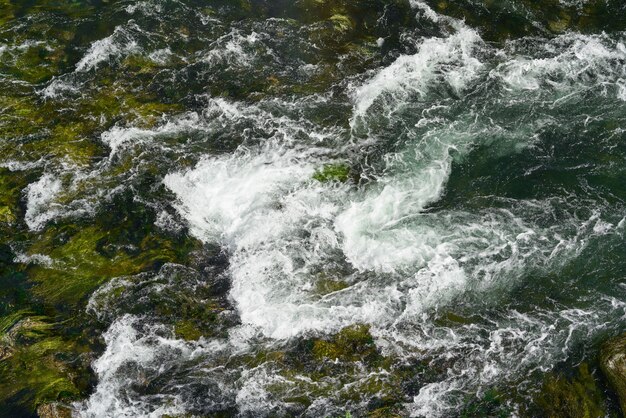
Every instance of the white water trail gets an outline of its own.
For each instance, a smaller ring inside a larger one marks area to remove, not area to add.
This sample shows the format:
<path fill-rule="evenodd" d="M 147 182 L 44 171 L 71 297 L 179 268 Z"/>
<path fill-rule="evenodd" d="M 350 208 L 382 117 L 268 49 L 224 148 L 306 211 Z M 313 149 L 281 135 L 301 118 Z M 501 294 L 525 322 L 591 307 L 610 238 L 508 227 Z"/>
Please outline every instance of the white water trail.
<path fill-rule="evenodd" d="M 114 31 L 110 36 L 94 42 L 86 53 L 76 65 L 75 72 L 86 72 L 96 68 L 102 63 L 141 51 L 139 44 L 134 38 L 131 30 L 140 31 L 138 25 L 130 25 L 128 28 L 121 26 L 116 27 Z"/>

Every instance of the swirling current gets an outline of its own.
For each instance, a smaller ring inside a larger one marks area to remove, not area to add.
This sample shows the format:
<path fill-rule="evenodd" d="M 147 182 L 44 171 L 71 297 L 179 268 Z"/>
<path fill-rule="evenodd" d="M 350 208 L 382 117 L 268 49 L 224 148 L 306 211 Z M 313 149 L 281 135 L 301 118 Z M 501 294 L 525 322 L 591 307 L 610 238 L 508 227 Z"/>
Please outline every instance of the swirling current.
<path fill-rule="evenodd" d="M 153 417 L 230 416 L 592 417 L 619 416 L 619 395 L 601 370 L 600 346 L 626 330 L 626 4 L 616 0 L 485 1 L 481 0 L 92 0 L 86 1 L 0 0 L 0 411 L 1 416 Z"/>

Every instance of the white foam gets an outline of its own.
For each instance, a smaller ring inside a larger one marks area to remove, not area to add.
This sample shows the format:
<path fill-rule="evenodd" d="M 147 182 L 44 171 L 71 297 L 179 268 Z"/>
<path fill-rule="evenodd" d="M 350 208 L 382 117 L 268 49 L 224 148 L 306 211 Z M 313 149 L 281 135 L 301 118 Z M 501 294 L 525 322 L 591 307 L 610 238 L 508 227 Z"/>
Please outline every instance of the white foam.
<path fill-rule="evenodd" d="M 56 99 L 61 98 L 68 94 L 75 94 L 79 92 L 79 88 L 71 81 L 61 78 L 53 78 L 46 87 L 39 91 L 42 96 L 47 99 Z"/>
<path fill-rule="evenodd" d="M 54 260 L 47 255 L 41 254 L 32 254 L 18 253 L 14 259 L 14 262 L 19 263 L 24 263 L 26 264 L 31 263 L 43 265 L 47 267 L 50 267 L 54 265 Z"/>
<path fill-rule="evenodd" d="M 109 160 L 113 159 L 119 153 L 129 148 L 137 147 L 139 145 L 147 146 L 148 144 L 159 146 L 156 140 L 159 136 L 177 134 L 190 130 L 202 129 L 200 117 L 196 112 L 189 112 L 170 118 L 164 123 L 153 129 L 147 129 L 135 127 L 124 127 L 116 125 L 101 134 L 101 141 L 110 148 Z"/>
<path fill-rule="evenodd" d="M 259 50 L 263 49 L 265 54 L 271 54 L 272 52 L 262 41 L 263 36 L 255 31 L 248 34 L 242 34 L 238 29 L 234 29 L 229 33 L 224 35 L 211 43 L 209 50 L 203 54 L 202 60 L 210 65 L 225 64 L 240 66 L 248 66 L 252 65 L 253 61 L 258 58 L 260 54 Z"/>
<path fill-rule="evenodd" d="M 36 182 L 31 184 L 25 189 L 26 199 L 26 208 L 25 219 L 26 223 L 31 230 L 39 230 L 43 228 L 46 223 L 57 216 L 62 210 L 62 206 L 53 201 L 61 191 L 62 187 L 61 180 L 51 174 L 45 174 Z"/>
<path fill-rule="evenodd" d="M 128 28 L 121 26 L 117 26 L 112 35 L 94 42 L 90 47 L 86 53 L 76 65 L 76 72 L 86 72 L 96 68 L 102 63 L 122 56 L 140 52 L 141 50 L 138 43 L 133 37 Z M 133 25 L 132 28 L 138 29 L 137 25 Z"/>
<path fill-rule="evenodd" d="M 445 18 L 444 16 L 440 15 L 431 8 L 430 6 L 423 2 L 418 0 L 410 0 L 410 5 L 414 8 L 420 10 L 423 15 L 428 19 L 436 23 Z"/>
<path fill-rule="evenodd" d="M 426 95 L 431 85 L 435 83 L 444 83 L 450 86 L 456 93 L 460 93 L 468 83 L 474 79 L 483 65 L 472 53 L 482 42 L 480 36 L 473 30 L 466 27 L 460 27 L 459 31 L 445 38 L 428 38 L 423 40 L 416 54 L 400 56 L 394 63 L 380 71 L 368 82 L 353 89 L 352 98 L 356 104 L 354 114 L 355 118 L 363 117 L 373 104 L 378 100 L 384 101 L 383 110 L 388 114 L 396 110 L 398 106 L 406 102 L 413 96 L 422 97 Z"/>
<path fill-rule="evenodd" d="M 154 223 L 155 226 L 165 231 L 174 232 L 176 233 L 181 231 L 184 227 L 174 216 L 169 213 L 165 211 L 160 211 Z"/>
<path fill-rule="evenodd" d="M 163 10 L 162 3 L 155 1 L 140 1 L 128 5 L 125 10 L 129 14 L 133 14 L 140 13 L 146 16 L 153 16 L 161 14 Z"/>
<path fill-rule="evenodd" d="M 518 269 L 535 250 L 529 228 L 504 212 L 499 220 L 474 218 L 469 214 L 426 215 L 420 212 L 441 194 L 450 170 L 449 148 L 462 149 L 474 136 L 465 133 L 454 137 L 446 127 L 443 131 L 433 130 L 433 138 L 407 150 L 389 158 L 388 174 L 367 190 L 357 191 L 345 186 L 319 183 L 311 179 L 315 168 L 321 165 L 316 156 L 324 153 L 310 144 L 301 149 L 281 135 L 255 148 L 243 148 L 232 154 L 204 159 L 193 170 L 168 175 L 163 182 L 179 197 L 178 209 L 188 222 L 192 233 L 201 240 L 221 243 L 230 253 L 231 295 L 243 323 L 256 326 L 268 337 L 285 339 L 311 331 L 331 332 L 358 321 L 384 327 L 400 318 L 417 316 L 428 310 L 448 303 L 469 286 L 489 288 L 491 281 L 505 271 Z M 360 281 L 344 291 L 320 299 L 312 290 L 319 279 L 314 272 L 322 270 L 338 250 L 342 250 L 351 266 L 363 274 L 385 274 L 385 279 Z M 222 103 L 223 113 L 232 118 L 254 117 L 254 112 L 235 111 Z M 512 248 L 514 257 L 502 262 L 496 260 Z M 541 235 L 548 245 L 557 245 L 558 240 Z"/>
<path fill-rule="evenodd" d="M 31 162 L 31 161 L 26 162 L 22 161 L 14 161 L 12 160 L 0 162 L 0 166 L 7 169 L 13 172 L 30 170 L 39 167 L 44 166 L 45 161 L 42 159 L 35 161 Z"/>
<path fill-rule="evenodd" d="M 137 416 L 157 418 L 166 415 L 183 414 L 185 410 L 179 398 L 174 395 L 152 397 L 148 395 L 142 397 L 137 395 L 129 384 L 133 380 L 140 383 L 142 375 L 145 379 L 162 371 L 163 364 L 179 357 L 188 357 L 192 355 L 193 348 L 181 341 L 167 338 L 160 334 L 164 331 L 157 326 L 142 332 L 137 331 L 139 318 L 127 315 L 117 320 L 104 335 L 107 350 L 91 365 L 98 378 L 98 384 L 95 391 L 85 402 L 74 405 L 78 408 L 78 416 L 99 418 L 104 417 L 132 417 Z"/>
<path fill-rule="evenodd" d="M 204 239 L 218 239 L 230 248 L 235 249 L 240 246 L 254 246 L 274 235 L 281 233 L 282 225 L 281 213 L 272 211 L 272 206 L 280 203 L 277 199 L 294 187 L 295 183 L 309 180 L 314 171 L 314 166 L 303 164 L 296 164 L 295 154 L 279 149 L 269 149 L 264 153 L 256 155 L 244 152 L 235 154 L 222 159 L 208 159 L 202 162 L 193 170 L 186 173 L 169 175 L 164 179 L 165 184 L 179 195 L 183 203 L 181 207 L 192 228 L 193 234 Z M 267 216 L 269 212 L 278 218 L 274 222 Z M 261 225 L 257 222 L 261 219 L 272 223 Z M 257 234 L 254 233 L 260 228 L 264 229 Z"/>
<path fill-rule="evenodd" d="M 534 90 L 539 92 L 543 90 L 567 93 L 572 91 L 580 93 L 590 88 L 606 89 L 610 85 L 615 86 L 618 98 L 622 99 L 622 87 L 626 72 L 622 64 L 626 57 L 626 48 L 622 42 L 614 40 L 606 35 L 592 35 L 566 34 L 558 37 L 550 42 L 546 42 L 540 52 L 543 57 L 538 58 L 524 54 L 522 49 L 518 52 L 515 43 L 511 44 L 513 48 L 510 58 L 492 71 L 492 76 L 501 79 L 507 89 L 526 91 Z M 533 55 L 537 55 L 537 51 L 533 51 Z"/>
<path fill-rule="evenodd" d="M 152 52 L 149 54 L 149 58 L 154 62 L 160 65 L 165 65 L 170 61 L 172 56 L 174 55 L 170 49 L 171 48 L 163 48 Z"/>
<path fill-rule="evenodd" d="M 411 416 L 421 417 L 425 416 L 442 417 L 453 415 L 463 401 L 459 399 L 459 392 L 480 397 L 475 388 L 488 387 L 498 383 L 535 370 L 544 372 L 550 370 L 554 364 L 566 359 L 577 342 L 611 327 L 606 319 L 616 316 L 616 311 L 626 312 L 624 304 L 614 305 L 612 300 L 600 298 L 594 309 L 566 309 L 554 311 L 538 310 L 530 314 L 510 311 L 500 318 L 490 318 L 491 324 L 474 324 L 448 330 L 424 324 L 422 330 L 413 335 L 425 334 L 423 338 L 407 338 L 394 335 L 403 344 L 431 353 L 440 352 L 447 362 L 455 365 L 444 379 L 423 386 L 407 407 Z"/>

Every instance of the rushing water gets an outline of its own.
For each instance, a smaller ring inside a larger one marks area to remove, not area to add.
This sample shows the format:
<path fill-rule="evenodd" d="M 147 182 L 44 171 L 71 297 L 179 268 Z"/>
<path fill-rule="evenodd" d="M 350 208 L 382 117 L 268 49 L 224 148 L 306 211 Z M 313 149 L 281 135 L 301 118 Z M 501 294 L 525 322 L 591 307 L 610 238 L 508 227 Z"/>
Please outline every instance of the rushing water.
<path fill-rule="evenodd" d="M 599 342 L 626 329 L 626 38 L 623 6 L 609 2 L 547 2 L 543 10 L 523 1 L 508 1 L 495 8 L 477 1 L 247 2 L 150 0 L 57 5 L 41 2 L 23 3 L 0 23 L 0 85 L 3 91 L 0 142 L 3 185 L 20 203 L 2 202 L 3 230 L 20 283 L 5 287 L 35 295 L 25 303 L 5 297 L 2 311 L 6 318 L 30 318 L 74 331 L 56 331 L 66 341 L 82 338 L 89 342 L 67 348 L 69 362 L 87 377 L 67 399 L 56 393 L 43 399 L 65 401 L 78 417 L 192 415 L 362 416 L 371 411 L 421 417 L 538 415 L 536 401 L 547 375 L 595 362 Z M 25 395 L 6 389 L 5 401 L 17 405 Z M 63 362 L 38 348 L 41 362 Z"/>

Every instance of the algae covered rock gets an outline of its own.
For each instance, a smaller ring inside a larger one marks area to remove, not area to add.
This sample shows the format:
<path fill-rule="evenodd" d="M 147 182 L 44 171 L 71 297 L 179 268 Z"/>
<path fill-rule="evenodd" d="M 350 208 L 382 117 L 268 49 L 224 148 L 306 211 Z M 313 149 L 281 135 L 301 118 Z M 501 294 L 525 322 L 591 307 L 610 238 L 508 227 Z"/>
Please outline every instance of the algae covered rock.
<path fill-rule="evenodd" d="M 318 340 L 314 342 L 313 351 L 314 356 L 319 359 L 326 358 L 333 360 L 338 359 L 345 361 L 355 361 L 378 356 L 375 345 L 368 326 L 359 324 L 359 325 L 350 326 L 343 329 L 329 341 L 325 340 Z"/>
<path fill-rule="evenodd" d="M 54 402 L 52 403 L 44 404 L 40 405 L 37 409 L 37 413 L 40 418 L 70 418 L 72 415 L 72 410 L 68 407 L 58 403 Z"/>
<path fill-rule="evenodd" d="M 280 377 L 267 385 L 265 389 L 277 399 L 281 399 L 290 404 L 289 416 L 301 416 L 305 408 L 313 407 L 308 394 L 313 393 L 334 400 L 342 411 L 350 410 L 355 416 L 390 417 L 403 416 L 402 402 L 407 401 L 401 389 L 404 376 L 403 371 L 393 367 L 391 359 L 384 356 L 378 351 L 368 325 L 364 324 L 355 324 L 344 328 L 335 334 L 298 341 L 292 346 L 283 347 L 283 351 L 261 352 L 253 358 L 242 359 L 246 364 L 271 369 L 273 374 Z"/>
<path fill-rule="evenodd" d="M 350 168 L 347 164 L 329 164 L 324 166 L 313 174 L 313 179 L 323 182 L 333 182 L 331 181 L 344 182 L 349 180 Z"/>
<path fill-rule="evenodd" d="M 620 406 L 623 414 L 626 414 L 626 333 L 609 340 L 602 346 L 600 353 L 600 366 L 602 371 L 617 394 L 620 402 Z"/>
<path fill-rule="evenodd" d="M 564 417 L 575 418 L 591 418 L 602 417 L 606 415 L 605 407 L 602 392 L 598 386 L 595 378 L 590 372 L 587 364 L 583 363 L 579 367 L 574 376 L 570 378 L 560 375 L 549 375 L 545 382 L 540 396 L 537 402 L 543 413 L 542 415 L 549 418 L 560 418 Z"/>
<path fill-rule="evenodd" d="M 389 407 L 384 407 L 373 410 L 368 413 L 368 418 L 401 418 L 402 416 L 400 407 L 394 406 Z"/>
<path fill-rule="evenodd" d="M 479 397 L 475 397 L 468 402 L 463 408 L 460 414 L 460 418 L 483 417 L 492 417 L 505 418 L 511 416 L 511 412 L 512 412 L 505 402 L 506 398 L 504 394 L 495 389 L 490 389 Z"/>
<path fill-rule="evenodd" d="M 624 3 L 616 0 L 591 0 L 579 3 L 554 0 L 535 1 L 529 0 L 504 1 L 482 0 L 478 1 L 462 0 L 455 1 L 437 0 L 427 1 L 434 10 L 442 14 L 462 19 L 470 26 L 478 29 L 485 40 L 499 42 L 531 35 L 545 35 L 552 36 L 564 33 L 571 30 L 578 30 L 583 32 L 623 30 L 626 21 L 624 11 Z"/>
<path fill-rule="evenodd" d="M 71 401 L 85 395 L 88 389 L 90 376 L 87 370 L 89 357 L 85 356 L 91 349 L 81 341 L 72 336 L 60 336 L 59 324 L 44 322 L 45 318 L 25 318 L 14 325 L 3 336 L 6 343 L 11 345 L 12 352 L 0 362 L 0 404 L 10 402 L 16 416 L 32 411 L 38 406 L 57 400 Z"/>
<path fill-rule="evenodd" d="M 315 293 L 319 295 L 326 295 L 332 293 L 337 292 L 349 287 L 348 283 L 342 280 L 335 280 L 328 278 L 322 278 L 317 281 L 315 288 Z"/>

